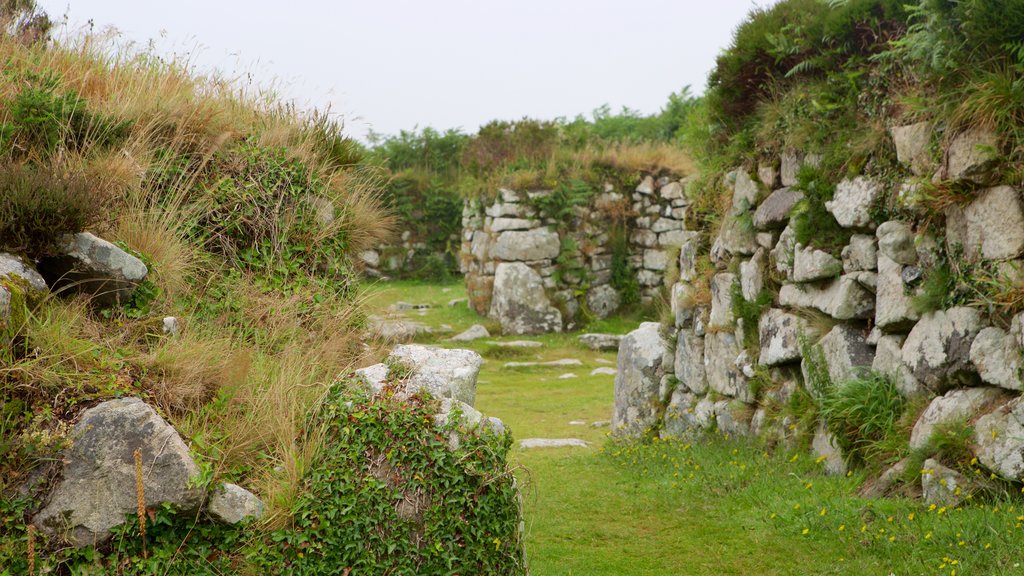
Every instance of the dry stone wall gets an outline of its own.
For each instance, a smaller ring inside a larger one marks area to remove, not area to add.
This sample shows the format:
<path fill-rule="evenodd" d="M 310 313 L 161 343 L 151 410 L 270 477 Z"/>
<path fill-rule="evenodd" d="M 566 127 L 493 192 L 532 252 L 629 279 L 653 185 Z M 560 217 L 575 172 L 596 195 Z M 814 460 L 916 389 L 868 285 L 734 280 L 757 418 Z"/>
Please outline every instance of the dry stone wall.
<path fill-rule="evenodd" d="M 472 201 L 465 203 L 460 263 L 473 309 L 498 321 L 506 334 L 530 334 L 559 331 L 576 326 L 583 306 L 594 317 L 603 318 L 618 310 L 631 296 L 647 303 L 659 295 L 668 266 L 686 239 L 684 222 L 689 204 L 684 191 L 686 182 L 674 178 L 645 175 L 633 190 L 623 190 L 609 184 L 561 220 L 543 214 L 542 205 L 552 190 L 522 191 L 503 189 L 491 201 Z M 636 283 L 628 288 L 613 281 L 616 275 Z"/>
<path fill-rule="evenodd" d="M 845 473 L 847 464 L 834 435 L 822 420 L 806 431 L 783 409 L 797 392 L 815 399 L 820 381 L 837 387 L 872 373 L 892 380 L 901 394 L 927 405 L 914 428 L 910 447 L 927 451 L 929 437 L 940 423 L 965 422 L 974 426 L 969 446 L 982 467 L 1008 481 L 1020 481 L 1024 472 L 1024 436 L 1020 425 L 1024 313 L 1009 318 L 964 305 L 921 313 L 913 299 L 922 292 L 922 271 L 935 269 L 940 258 L 982 264 L 1019 283 L 1024 264 L 1024 198 L 1018 188 L 991 185 L 992 159 L 978 151 L 993 146 L 990 134 L 971 132 L 952 139 L 937 162 L 927 152 L 931 130 L 923 125 L 893 128 L 894 144 L 909 181 L 894 188 L 866 176 L 850 177 L 840 182 L 826 208 L 849 234 L 849 242 L 838 252 L 797 244 L 791 217 L 803 194 L 793 188 L 800 163 L 817 163 L 816 157 L 791 153 L 751 173 L 740 169 L 727 178 L 732 203 L 719 232 L 707 241 L 712 274 L 700 274 L 695 263 L 700 252 L 697 235 L 680 229 L 679 282 L 671 287 L 673 320 L 668 326 L 646 324 L 621 341 L 613 425 L 620 437 L 684 437 L 712 428 L 727 434 L 756 435 L 794 448 L 794 437 L 811 438 L 810 449 L 820 456 L 829 472 Z M 975 186 L 973 200 L 945 208 L 945 226 L 924 227 L 910 177 L 934 175 L 937 180 Z M 932 474 L 922 478 L 924 495 L 936 501 L 959 500 L 961 493 L 934 489 L 945 470 L 933 461 Z M 898 199 L 899 210 L 878 210 L 885 197 Z M 958 478 L 964 496 L 970 492 L 968 479 Z M 906 217 L 888 220 L 877 215 L 889 212 Z M 898 476 L 902 461 L 884 478 Z"/>

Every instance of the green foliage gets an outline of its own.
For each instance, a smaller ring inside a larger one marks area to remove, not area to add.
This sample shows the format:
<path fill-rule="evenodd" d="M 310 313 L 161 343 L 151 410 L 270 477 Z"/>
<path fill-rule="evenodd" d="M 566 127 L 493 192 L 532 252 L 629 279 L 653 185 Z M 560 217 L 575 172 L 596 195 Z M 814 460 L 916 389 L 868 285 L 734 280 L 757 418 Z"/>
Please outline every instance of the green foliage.
<path fill-rule="evenodd" d="M 877 447 L 888 438 L 901 433 L 896 426 L 906 407 L 906 401 L 890 378 L 877 373 L 869 373 L 831 387 L 821 396 L 819 413 L 836 439 L 843 453 L 852 464 L 869 462 L 877 455 Z"/>
<path fill-rule="evenodd" d="M 804 165 L 798 173 L 798 183 L 794 188 L 804 193 L 804 197 L 793 210 L 791 224 L 795 234 L 796 242 L 806 246 L 812 246 L 839 255 L 839 251 L 849 242 L 852 232 L 842 227 L 825 207 L 825 203 L 832 199 L 836 187 L 822 169 Z"/>
<path fill-rule="evenodd" d="M 50 253 L 66 234 L 79 232 L 93 224 L 103 211 L 103 198 L 98 197 L 85 180 L 77 175 L 58 175 L 48 170 L 30 165 L 13 164 L 0 168 L 0 244 L 5 250 L 37 257 Z"/>
<path fill-rule="evenodd" d="M 537 210 L 541 217 L 554 220 L 558 223 L 557 226 L 562 227 L 566 226 L 572 218 L 577 207 L 585 206 L 594 193 L 594 188 L 587 182 L 578 178 L 573 180 L 559 182 L 557 186 L 548 194 L 537 196 L 529 201 Z"/>
<path fill-rule="evenodd" d="M 758 326 L 761 315 L 772 305 L 773 295 L 770 290 L 762 290 L 753 301 L 748 301 L 744 298 L 739 280 L 735 280 L 731 287 L 732 312 L 735 319 L 743 321 L 744 345 L 748 350 L 758 350 Z"/>
<path fill-rule="evenodd" d="M 609 241 L 611 253 L 611 276 L 610 285 L 618 292 L 622 307 L 634 306 L 640 303 L 640 287 L 636 273 L 631 264 L 629 258 L 631 250 L 629 242 L 627 227 L 620 225 L 613 225 L 609 234 Z"/>
<path fill-rule="evenodd" d="M 329 435 L 324 452 L 310 471 L 294 511 L 295 529 L 280 530 L 271 536 L 280 557 L 261 560 L 272 573 L 322 574 L 350 568 L 356 573 L 375 572 L 387 565 L 393 573 L 425 574 L 524 574 L 521 544 L 517 534 L 520 513 L 516 490 L 505 460 L 511 441 L 511 435 L 496 436 L 485 430 L 470 434 L 456 424 L 460 420 L 457 411 L 441 432 L 433 427 L 436 402 L 415 399 L 406 405 L 390 400 L 353 396 L 339 387 L 329 396 L 319 416 Z M 449 434 L 459 433 L 459 446 L 449 446 Z"/>

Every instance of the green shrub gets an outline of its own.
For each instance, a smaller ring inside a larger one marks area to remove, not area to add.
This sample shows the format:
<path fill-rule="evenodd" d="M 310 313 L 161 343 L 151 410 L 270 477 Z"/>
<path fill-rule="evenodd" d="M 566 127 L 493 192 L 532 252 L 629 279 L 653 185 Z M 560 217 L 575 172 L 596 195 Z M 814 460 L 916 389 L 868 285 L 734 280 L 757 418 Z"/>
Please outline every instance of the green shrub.
<path fill-rule="evenodd" d="M 268 567 L 273 574 L 327 574 L 351 567 L 353 573 L 438 574 L 525 574 L 521 544 L 517 533 L 520 516 L 518 497 L 506 460 L 512 436 L 460 431 L 458 447 L 451 447 L 448 435 L 460 429 L 452 422 L 439 431 L 432 420 L 438 403 L 423 398 L 406 403 L 350 394 L 338 387 L 329 396 L 318 418 L 327 429 L 326 448 L 307 475 L 294 511 L 295 527 L 273 533 L 272 540 L 278 544 L 279 559 L 270 558 Z"/>
<path fill-rule="evenodd" d="M 906 401 L 890 378 L 877 373 L 870 373 L 830 387 L 820 399 L 820 414 L 848 460 L 852 462 L 866 462 L 871 460 L 879 444 L 898 433 L 897 424 L 906 407 Z"/>
<path fill-rule="evenodd" d="M 837 256 L 843 247 L 848 244 L 852 234 L 851 230 L 842 227 L 825 207 L 825 203 L 832 199 L 836 188 L 824 170 L 809 166 L 803 166 L 798 173 L 798 184 L 793 188 L 804 193 L 804 198 L 794 209 L 791 222 L 797 242 L 805 246 L 811 246 L 830 252 Z"/>
<path fill-rule="evenodd" d="M 0 168 L 0 246 L 3 250 L 38 257 L 46 255 L 56 248 L 62 237 L 66 234 L 79 232 L 89 227 L 103 212 L 105 203 L 82 178 L 75 175 L 58 175 L 46 169 L 28 165 L 13 164 Z"/>

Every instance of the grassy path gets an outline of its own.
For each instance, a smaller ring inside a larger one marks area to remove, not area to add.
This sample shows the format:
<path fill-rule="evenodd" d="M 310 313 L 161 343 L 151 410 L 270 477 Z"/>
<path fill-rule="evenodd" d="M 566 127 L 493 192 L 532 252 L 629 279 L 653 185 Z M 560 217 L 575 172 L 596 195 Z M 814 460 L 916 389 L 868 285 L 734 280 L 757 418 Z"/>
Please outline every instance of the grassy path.
<path fill-rule="evenodd" d="M 515 449 L 512 456 L 524 489 L 527 551 L 531 573 L 538 576 L 717 575 L 919 575 L 1024 575 L 1024 509 L 1019 501 L 951 510 L 928 508 L 918 502 L 895 500 L 868 501 L 855 497 L 860 478 L 827 478 L 807 455 L 767 454 L 754 444 L 713 437 L 699 444 L 661 443 L 640 447 L 620 447 L 607 443 L 607 427 L 593 427 L 592 423 L 610 420 L 614 377 L 590 374 L 595 368 L 614 367 L 615 354 L 586 351 L 572 334 L 514 339 L 540 341 L 540 348 L 510 349 L 495 345 L 514 338 L 492 338 L 456 345 L 481 352 L 486 361 L 479 376 L 476 407 L 486 414 L 500 417 L 511 429 L 517 441 L 529 437 L 579 438 L 591 443 L 588 448 Z M 465 306 L 448 307 L 448 301 L 466 296 L 460 283 L 433 285 L 394 283 L 371 288 L 370 307 L 381 311 L 397 301 L 432 304 L 429 310 L 403 312 L 406 317 L 434 328 L 449 324 L 455 334 L 475 323 L 488 324 Z M 581 360 L 582 366 L 503 368 L 507 361 L 547 361 L 569 358 Z M 589 330 L 625 333 L 638 323 L 614 319 Z M 454 347 L 437 333 L 418 341 Z"/>

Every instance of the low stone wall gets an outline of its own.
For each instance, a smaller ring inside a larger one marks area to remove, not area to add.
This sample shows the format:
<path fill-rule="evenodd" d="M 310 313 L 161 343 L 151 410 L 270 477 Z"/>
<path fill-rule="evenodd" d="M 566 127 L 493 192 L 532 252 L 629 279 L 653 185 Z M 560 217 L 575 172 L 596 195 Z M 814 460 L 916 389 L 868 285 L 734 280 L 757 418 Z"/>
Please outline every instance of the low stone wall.
<path fill-rule="evenodd" d="M 363 267 L 363 273 L 370 278 L 405 278 L 410 277 L 435 279 L 444 276 L 456 268 L 455 258 L 441 246 L 432 245 L 417 237 L 409 229 L 401 232 L 396 242 L 381 245 L 373 249 L 360 252 L 359 258 Z M 451 247 L 459 244 L 459 235 L 453 235 L 449 240 Z"/>
<path fill-rule="evenodd" d="M 635 280 L 635 297 L 646 303 L 658 296 L 671 258 L 688 237 L 683 230 L 688 205 L 682 181 L 646 174 L 633 191 L 620 190 L 609 184 L 584 205 L 574 207 L 568 217 L 562 220 L 544 216 L 540 205 L 553 191 L 518 191 L 501 189 L 493 202 L 467 201 L 463 215 L 461 266 L 473 309 L 500 322 L 504 333 L 524 334 L 557 331 L 574 326 L 584 305 L 592 316 L 603 318 L 621 307 L 630 287 L 616 284 L 615 275 Z"/>
<path fill-rule="evenodd" d="M 774 165 L 761 165 L 754 176 L 740 169 L 728 176 L 733 200 L 719 233 L 702 248 L 698 238 L 686 236 L 679 256 L 680 281 L 672 287 L 673 322 L 668 327 L 649 322 L 621 341 L 613 425 L 620 436 L 684 437 L 709 428 L 733 435 L 758 435 L 770 442 L 796 447 L 795 437 L 812 438 L 811 447 L 832 473 L 845 473 L 846 461 L 824 420 L 808 431 L 785 408 L 795 394 L 805 394 L 813 401 L 823 384 L 840 387 L 869 373 L 889 379 L 906 398 L 922 398 L 928 406 L 915 425 L 910 447 L 925 450 L 931 433 L 940 425 L 968 421 L 974 428 L 968 445 L 985 471 L 1014 483 L 1024 477 L 1024 402 L 1021 398 L 1024 313 L 1009 318 L 967 305 L 920 313 L 913 303 L 929 273 L 947 259 L 957 266 L 982 265 L 1019 286 L 1024 254 L 1024 200 L 1019 189 L 998 184 L 998 172 L 977 144 L 991 144 L 991 135 L 966 133 L 954 139 L 930 161 L 928 131 L 919 126 L 893 128 L 896 151 L 908 180 L 895 188 L 864 175 L 843 180 L 825 207 L 850 236 L 843 250 L 831 252 L 797 244 L 790 215 L 804 195 L 794 189 L 798 167 L 816 158 L 787 153 Z M 912 193 L 917 179 L 936 179 L 976 187 L 972 200 L 945 208 L 945 227 L 927 224 Z M 954 502 L 970 493 L 970 480 L 934 461 L 919 487 L 931 501 Z M 702 275 L 697 259 L 708 258 L 715 271 Z M 881 205 L 886 198 L 898 200 L 895 210 Z M 902 461 L 881 479 L 897 477 Z"/>

